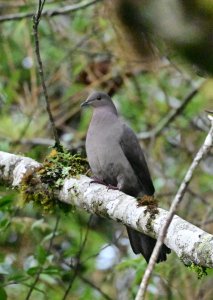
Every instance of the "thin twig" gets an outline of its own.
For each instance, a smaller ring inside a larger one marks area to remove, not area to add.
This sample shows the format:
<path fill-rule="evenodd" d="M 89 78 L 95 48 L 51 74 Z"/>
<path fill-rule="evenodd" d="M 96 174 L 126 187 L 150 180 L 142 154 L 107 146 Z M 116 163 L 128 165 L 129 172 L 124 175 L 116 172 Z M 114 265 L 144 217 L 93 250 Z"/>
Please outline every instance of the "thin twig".
<path fill-rule="evenodd" d="M 148 284 L 150 278 L 156 262 L 158 256 L 161 248 L 164 242 L 167 232 L 169 226 L 177 209 L 178 206 L 182 200 L 186 190 L 192 178 L 194 171 L 202 159 L 208 152 L 211 148 L 213 144 L 213 118 L 209 120 L 211 120 L 211 127 L 207 136 L 202 146 L 199 150 L 195 157 L 184 178 L 171 205 L 167 218 L 159 233 L 159 235 L 155 247 L 153 251 L 146 270 L 141 283 L 137 294 L 135 300 L 141 300 L 145 299 L 145 296 Z"/>
<path fill-rule="evenodd" d="M 67 14 L 78 10 L 83 9 L 98 2 L 103 1 L 101 0 L 92 0 L 94 1 L 87 2 L 83 1 L 82 3 L 78 4 L 69 5 L 61 8 L 53 9 L 49 9 L 42 11 L 41 15 L 43 16 L 50 17 L 54 16 Z M 15 21 L 27 18 L 30 18 L 34 16 L 34 12 L 28 12 L 26 13 L 8 14 L 9 15 L 0 16 L 0 22 L 11 21 Z"/>
<path fill-rule="evenodd" d="M 18 141 L 16 140 L 14 141 L 12 140 L 9 142 L 13 145 L 20 145 L 20 144 L 24 145 L 35 146 L 40 145 L 42 146 L 53 147 L 55 143 L 54 139 L 46 138 L 34 138 L 30 139 L 22 139 Z M 63 142 L 62 140 L 62 146 L 63 146 L 67 149 L 74 152 L 81 149 L 82 148 L 84 148 L 85 144 L 83 141 L 81 141 L 74 143 L 71 144 L 67 142 Z"/>
<path fill-rule="evenodd" d="M 174 109 L 173 109 L 161 120 L 159 122 L 157 126 L 151 130 L 146 132 L 139 133 L 138 136 L 139 139 L 147 139 L 151 138 L 156 137 L 177 117 L 178 117 L 190 102 L 198 92 L 203 84 L 203 82 L 200 87 L 196 88 L 193 89 L 183 100 L 178 108 Z"/>
<path fill-rule="evenodd" d="M 22 8 L 26 9 L 28 7 L 34 7 L 38 4 L 34 3 L 26 3 L 27 2 L 25 1 L 16 1 L 19 2 L 25 2 L 25 3 L 0 3 L 0 9 L 17 8 Z M 48 5 L 55 4 L 56 0 L 49 0 L 47 4 Z M 65 0 L 60 1 L 63 2 L 67 0 Z"/>
<path fill-rule="evenodd" d="M 111 297 L 106 294 L 97 286 L 91 281 L 85 277 L 83 276 L 79 273 L 77 273 L 77 276 L 85 283 L 89 285 L 100 293 L 105 299 L 110 300 L 114 300 Z M 74 269 L 72 268 L 76 268 L 75 267 L 71 265 L 64 261 L 62 262 L 68 267 Z"/>
<path fill-rule="evenodd" d="M 108 300 L 113 300 L 112 298 L 105 293 L 96 285 L 91 281 L 88 279 L 79 274 L 78 273 L 78 277 L 85 283 L 89 285 L 94 289 L 98 291 L 102 296 L 104 298 Z"/>
<path fill-rule="evenodd" d="M 60 150 L 62 148 L 57 131 L 54 120 L 51 110 L 49 100 L 49 98 L 45 82 L 44 75 L 43 66 L 40 53 L 40 49 L 38 33 L 38 28 L 41 18 L 42 12 L 45 2 L 45 0 L 39 0 L 39 4 L 37 13 L 33 16 L 33 31 L 35 43 L 35 50 L 39 69 L 39 73 L 43 90 L 44 95 L 46 104 L 46 109 L 48 113 L 55 141 L 55 147 Z"/>
<path fill-rule="evenodd" d="M 43 266 L 43 265 L 39 267 L 41 268 L 39 268 L 34 281 L 30 288 L 30 289 L 25 299 L 25 300 L 29 300 L 34 289 L 40 278 L 40 276 L 43 270 Z M 53 231 L 52 237 L 51 237 L 47 251 L 47 256 L 49 255 L 51 250 L 54 238 L 55 238 L 59 223 L 60 219 L 60 216 L 57 216 L 55 224 Z"/>
<path fill-rule="evenodd" d="M 72 287 L 73 283 L 76 278 L 78 274 L 79 269 L 80 261 L 81 256 L 87 241 L 88 236 L 91 223 L 92 219 L 92 215 L 91 214 L 88 222 L 86 231 L 85 236 L 79 251 L 77 256 L 76 259 L 76 265 L 74 271 L 74 273 L 71 279 L 62 299 L 62 300 L 66 300 L 67 297 Z"/>

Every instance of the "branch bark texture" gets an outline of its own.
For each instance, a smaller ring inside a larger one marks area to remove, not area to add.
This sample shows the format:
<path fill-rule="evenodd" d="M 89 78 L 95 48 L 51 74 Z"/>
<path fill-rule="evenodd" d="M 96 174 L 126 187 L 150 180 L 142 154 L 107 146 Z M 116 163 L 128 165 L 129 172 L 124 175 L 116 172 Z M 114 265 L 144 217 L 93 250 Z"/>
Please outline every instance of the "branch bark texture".
<path fill-rule="evenodd" d="M 72 178 L 66 179 L 62 188 L 58 193 L 59 201 L 65 202 L 95 214 L 120 222 L 148 235 L 157 238 L 162 227 L 168 217 L 168 211 L 158 208 L 159 211 L 155 218 L 151 218 L 146 206 L 142 207 L 137 207 L 137 200 L 119 191 L 109 190 L 104 186 L 97 184 L 90 184 L 91 179 L 85 176 L 79 176 L 79 178 Z M 213 268 L 213 236 L 190 223 L 175 215 L 172 220 L 165 238 L 164 243 L 170 248 L 187 264 L 194 263 L 198 265 Z M 42 165 L 32 159 L 0 151 L 0 181 L 12 187 L 19 187 L 22 179 L 25 174 L 30 174 Z"/>

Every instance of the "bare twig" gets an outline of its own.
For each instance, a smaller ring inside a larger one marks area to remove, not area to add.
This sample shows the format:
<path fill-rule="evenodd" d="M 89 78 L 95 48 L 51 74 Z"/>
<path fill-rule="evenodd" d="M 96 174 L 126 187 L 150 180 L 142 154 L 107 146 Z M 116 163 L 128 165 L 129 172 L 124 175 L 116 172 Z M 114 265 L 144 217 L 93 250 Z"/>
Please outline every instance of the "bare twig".
<path fill-rule="evenodd" d="M 135 300 L 141 300 L 145 299 L 145 296 L 148 284 L 150 278 L 156 262 L 158 255 L 163 244 L 167 233 L 168 228 L 173 218 L 178 206 L 183 198 L 186 190 L 192 178 L 194 170 L 195 170 L 199 163 L 202 159 L 208 152 L 211 148 L 213 144 L 213 118 L 209 120 L 211 120 L 211 127 L 207 136 L 202 146 L 199 150 L 187 172 L 182 182 L 172 203 L 170 208 L 169 213 L 164 224 L 161 229 L 154 249 L 152 254 L 148 265 L 142 280 L 140 287 L 136 296 Z"/>
<path fill-rule="evenodd" d="M 45 0 L 39 0 L 39 4 L 37 13 L 33 16 L 33 30 L 35 42 L 35 50 L 38 64 L 40 77 L 44 95 L 46 104 L 46 108 L 49 116 L 49 118 L 54 136 L 55 142 L 55 147 L 59 149 L 60 150 L 62 146 L 61 146 L 59 138 L 52 113 L 51 111 L 48 94 L 46 86 L 44 77 L 43 66 L 40 53 L 40 49 L 38 33 L 38 27 L 40 22 L 43 9 L 45 2 Z"/>
<path fill-rule="evenodd" d="M 80 262 L 80 259 L 86 244 L 88 236 L 91 223 L 92 219 L 92 215 L 90 215 L 89 222 L 88 220 L 86 232 L 84 238 L 84 239 L 81 246 L 80 245 L 80 249 L 76 258 L 76 266 L 74 268 L 74 273 L 70 280 L 69 284 L 66 290 L 62 299 L 62 300 L 66 300 L 69 293 L 72 287 L 74 281 L 78 274 Z"/>
<path fill-rule="evenodd" d="M 64 7 L 55 9 L 51 9 L 43 10 L 41 14 L 43 16 L 50 17 L 54 16 L 67 14 L 78 10 L 83 9 L 98 2 L 103 1 L 101 0 L 94 0 L 88 2 L 82 1 L 82 3 L 78 4 L 69 5 Z M 0 16 L 0 22 L 11 21 L 15 21 L 27 18 L 30 18 L 34 16 L 34 12 L 28 12 L 26 13 L 8 14 L 9 15 Z"/>
<path fill-rule="evenodd" d="M 42 146 L 53 147 L 55 143 L 54 139 L 46 138 L 34 138 L 30 139 L 22 139 L 18 141 L 17 140 L 13 141 L 11 141 L 11 144 L 20 144 L 32 146 L 38 146 L 36 145 Z M 71 151 L 76 151 L 82 148 L 84 148 L 85 144 L 83 141 L 75 142 L 70 143 L 62 141 L 61 144 L 63 146 L 67 149 Z"/>
<path fill-rule="evenodd" d="M 8 1 L 6 2 L 0 3 L 0 9 L 17 8 L 25 8 L 25 9 L 29 7 L 34 7 L 38 4 L 34 3 L 26 3 L 26 1 L 17 1 L 13 3 L 8 3 Z M 49 0 L 47 4 L 50 5 L 55 3 L 57 1 L 55 0 Z M 67 0 L 65 0 L 60 1 L 63 2 Z"/>
<path fill-rule="evenodd" d="M 138 138 L 141 139 L 147 139 L 151 138 L 156 137 L 171 123 L 174 119 L 180 115 L 182 111 L 183 111 L 193 98 L 198 92 L 203 84 L 201 84 L 201 86 L 197 88 L 194 88 L 183 100 L 178 108 L 174 109 L 173 109 L 160 121 L 159 122 L 156 127 L 149 131 L 140 133 L 138 134 Z"/>
<path fill-rule="evenodd" d="M 30 288 L 30 289 L 25 299 L 25 300 L 29 300 L 34 289 L 35 289 L 36 285 L 38 282 L 41 274 L 43 270 L 43 266 L 39 266 L 41 267 L 39 268 L 34 281 Z M 47 255 L 50 254 L 50 253 L 52 246 L 54 238 L 55 238 L 59 223 L 60 219 L 60 216 L 57 216 L 55 224 L 53 231 L 52 236 L 50 240 L 47 252 Z"/>
<path fill-rule="evenodd" d="M 89 285 L 94 289 L 98 291 L 101 295 L 102 297 L 108 300 L 113 300 L 112 298 L 105 293 L 96 285 L 91 281 L 88 279 L 84 277 L 80 274 L 78 274 L 79 278 L 85 283 Z"/>
<path fill-rule="evenodd" d="M 77 273 L 77 276 L 85 283 L 89 285 L 94 289 L 98 291 L 103 297 L 104 298 L 108 300 L 112 300 L 112 298 L 105 293 L 96 285 L 91 281 L 79 273 Z M 66 266 L 70 268 L 75 268 L 66 262 L 64 261 L 63 261 L 63 262 Z"/>

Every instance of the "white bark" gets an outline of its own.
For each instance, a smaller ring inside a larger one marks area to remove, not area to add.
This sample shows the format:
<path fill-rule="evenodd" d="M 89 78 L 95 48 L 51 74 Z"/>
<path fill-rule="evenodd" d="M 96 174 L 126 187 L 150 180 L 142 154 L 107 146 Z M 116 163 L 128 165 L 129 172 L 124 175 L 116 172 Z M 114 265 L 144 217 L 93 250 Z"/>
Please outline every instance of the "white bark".
<path fill-rule="evenodd" d="M 24 175 L 26 175 L 32 172 L 37 168 L 41 166 L 41 164 L 30 158 L 20 156 L 0 151 L 0 181 L 4 181 L 10 183 L 11 183 L 12 188 L 13 187 L 19 186 Z"/>
<path fill-rule="evenodd" d="M 137 203 L 136 199 L 125 194 L 119 191 L 109 190 L 104 186 L 99 184 L 90 184 L 91 179 L 85 176 L 79 176 L 79 178 L 72 178 L 65 180 L 63 187 L 59 192 L 59 200 L 78 207 L 90 212 L 122 223 L 147 234 L 153 237 L 157 237 L 162 226 L 165 222 L 168 215 L 168 211 L 159 208 L 159 212 L 154 219 L 150 219 L 149 213 L 146 213 L 146 207 L 137 207 Z M 170 248 L 187 264 L 193 263 L 212 268 L 213 266 L 213 236 L 179 217 L 175 215 L 169 227 L 164 243 Z M 8 184 L 12 187 L 18 187 L 24 175 L 32 172 L 41 165 L 32 159 L 11 154 L 0 151 L 0 180 Z"/>

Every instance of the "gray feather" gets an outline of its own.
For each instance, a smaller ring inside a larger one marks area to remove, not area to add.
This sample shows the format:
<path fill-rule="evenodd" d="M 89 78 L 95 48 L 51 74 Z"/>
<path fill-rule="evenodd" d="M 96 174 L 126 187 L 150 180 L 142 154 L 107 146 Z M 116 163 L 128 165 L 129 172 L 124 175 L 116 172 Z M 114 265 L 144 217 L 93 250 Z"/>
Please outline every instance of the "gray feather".
<path fill-rule="evenodd" d="M 137 176 L 141 189 L 146 195 L 153 195 L 155 191 L 150 175 L 148 167 L 142 150 L 140 146 L 136 136 L 132 130 L 124 124 L 123 127 L 123 133 L 121 137 L 120 144 L 126 157 L 130 163 L 130 164 L 134 171 Z"/>

